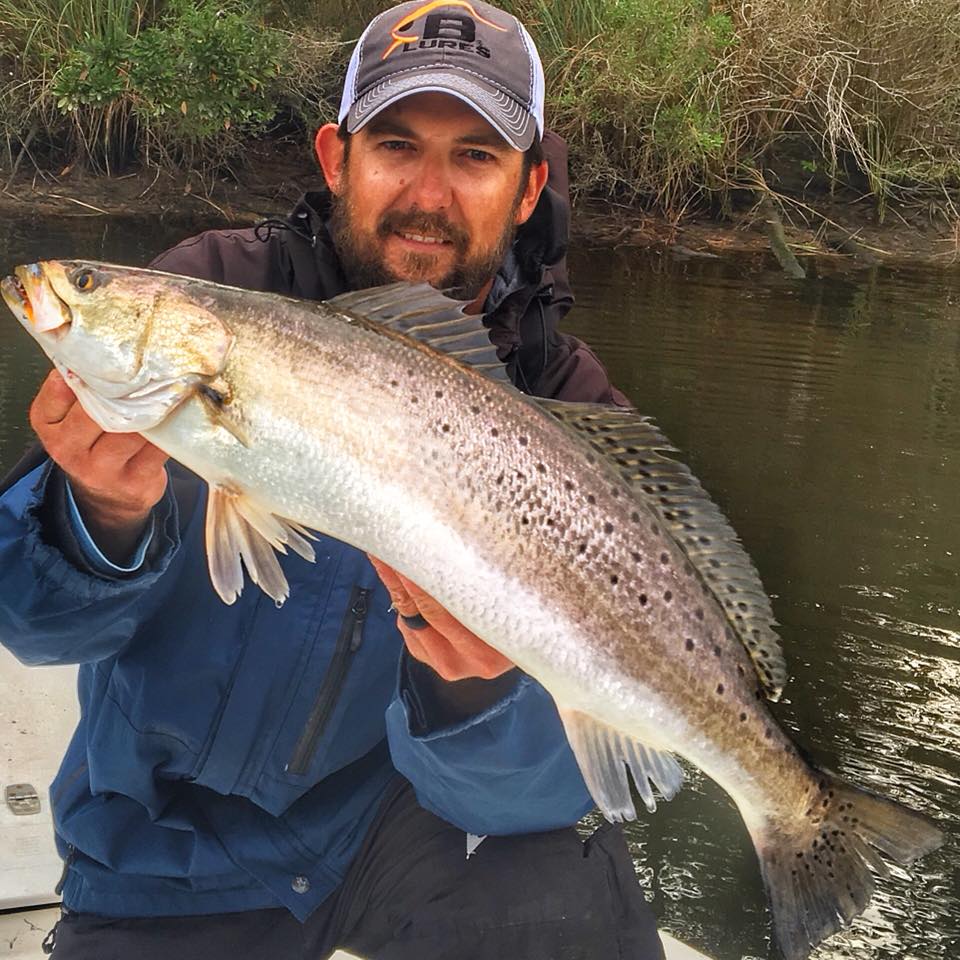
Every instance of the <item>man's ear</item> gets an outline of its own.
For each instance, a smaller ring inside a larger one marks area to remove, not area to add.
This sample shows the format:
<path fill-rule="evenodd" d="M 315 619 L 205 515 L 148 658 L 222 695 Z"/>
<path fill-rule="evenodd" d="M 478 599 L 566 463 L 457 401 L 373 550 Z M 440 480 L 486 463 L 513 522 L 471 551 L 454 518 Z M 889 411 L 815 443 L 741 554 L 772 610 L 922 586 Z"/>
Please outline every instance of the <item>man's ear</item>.
<path fill-rule="evenodd" d="M 320 127 L 316 134 L 314 142 L 316 155 L 328 187 L 332 193 L 339 194 L 343 172 L 345 151 L 345 143 L 338 135 L 338 124 L 329 123 Z"/>
<path fill-rule="evenodd" d="M 527 183 L 520 201 L 514 223 L 518 226 L 526 222 L 533 213 L 548 179 L 549 171 L 549 163 L 545 160 L 539 164 L 532 165 L 529 172 Z"/>

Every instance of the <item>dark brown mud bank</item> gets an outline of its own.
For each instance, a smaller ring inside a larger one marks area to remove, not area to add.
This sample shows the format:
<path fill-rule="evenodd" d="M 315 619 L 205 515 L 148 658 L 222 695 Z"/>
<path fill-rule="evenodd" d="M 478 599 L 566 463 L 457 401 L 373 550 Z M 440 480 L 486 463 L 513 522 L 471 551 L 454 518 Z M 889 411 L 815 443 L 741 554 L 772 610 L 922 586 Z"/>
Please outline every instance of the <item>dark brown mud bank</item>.
<path fill-rule="evenodd" d="M 655 247 L 678 259 L 743 255 L 770 256 L 775 264 L 793 254 L 803 270 L 811 258 L 837 269 L 885 263 L 922 263 L 944 267 L 960 264 L 960 221 L 914 207 L 889 204 L 882 224 L 870 199 L 798 191 L 784 194 L 776 204 L 761 204 L 758 197 L 742 197 L 736 211 L 723 219 L 691 216 L 675 221 L 641 209 L 603 202 L 583 202 L 575 211 L 572 230 L 576 239 L 608 246 Z M 305 190 L 317 188 L 321 175 L 307 147 L 297 143 L 261 141 L 253 144 L 241 164 L 215 178 L 143 167 L 114 177 L 94 175 L 72 166 L 56 173 L 24 170 L 8 181 L 0 170 L 0 217 L 95 217 L 152 216 L 196 221 L 197 227 L 252 224 L 262 217 L 284 213 Z"/>

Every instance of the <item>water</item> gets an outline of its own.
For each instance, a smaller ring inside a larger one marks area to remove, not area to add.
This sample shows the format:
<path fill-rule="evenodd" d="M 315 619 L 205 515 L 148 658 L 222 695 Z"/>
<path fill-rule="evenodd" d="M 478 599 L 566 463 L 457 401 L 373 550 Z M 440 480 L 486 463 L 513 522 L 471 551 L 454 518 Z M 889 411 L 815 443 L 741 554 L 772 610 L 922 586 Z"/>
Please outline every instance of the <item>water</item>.
<path fill-rule="evenodd" d="M 579 303 L 565 327 L 593 344 L 617 383 L 643 412 L 654 416 L 731 519 L 761 572 L 781 627 L 792 679 L 775 714 L 820 763 L 908 803 L 945 821 L 947 846 L 910 870 L 883 880 L 867 914 L 817 952 L 820 960 L 948 960 L 960 947 L 960 546 L 960 271 L 878 268 L 850 274 L 828 269 L 804 282 L 790 281 L 765 262 L 676 261 L 625 249 L 588 251 L 580 245 L 570 258 Z M 739 815 L 718 787 L 694 774 L 677 799 L 642 817 L 629 831 L 639 876 L 665 928 L 720 960 L 775 957 L 757 864 Z M 0 271 L 37 257 L 89 256 L 138 264 L 191 231 L 185 224 L 111 222 L 93 218 L 45 224 L 6 222 L 0 235 Z M 12 464 L 30 438 L 25 412 L 47 363 L 11 318 L 0 324 L 0 470 Z"/>

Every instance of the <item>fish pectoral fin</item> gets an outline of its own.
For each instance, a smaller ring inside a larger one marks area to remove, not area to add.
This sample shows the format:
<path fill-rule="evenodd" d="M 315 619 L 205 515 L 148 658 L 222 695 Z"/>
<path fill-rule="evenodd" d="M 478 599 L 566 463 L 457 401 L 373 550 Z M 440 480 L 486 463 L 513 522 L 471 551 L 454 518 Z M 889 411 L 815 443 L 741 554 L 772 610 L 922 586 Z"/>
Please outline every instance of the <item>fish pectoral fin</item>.
<path fill-rule="evenodd" d="M 307 539 L 310 534 L 296 523 L 275 516 L 247 495 L 222 485 L 210 485 L 206 517 L 206 543 L 211 580 L 216 591 L 226 604 L 232 604 L 243 590 L 242 562 L 254 582 L 280 605 L 289 597 L 289 587 L 276 555 L 278 551 L 285 554 L 288 546 L 305 559 L 314 562 L 315 554 Z"/>
<path fill-rule="evenodd" d="M 682 784 L 684 772 L 671 754 L 653 749 L 579 711 L 558 708 L 570 746 L 577 760 L 586 785 L 598 807 L 607 819 L 613 822 L 636 819 L 636 812 L 630 792 L 627 771 L 629 767 L 638 792 L 648 810 L 652 812 L 657 808 L 652 788 L 653 784 L 665 799 L 673 799 Z"/>
<path fill-rule="evenodd" d="M 248 448 L 252 445 L 246 430 L 236 417 L 232 415 L 227 406 L 224 395 L 219 391 L 209 385 L 201 385 L 196 392 L 211 422 L 227 431 L 243 446 Z"/>

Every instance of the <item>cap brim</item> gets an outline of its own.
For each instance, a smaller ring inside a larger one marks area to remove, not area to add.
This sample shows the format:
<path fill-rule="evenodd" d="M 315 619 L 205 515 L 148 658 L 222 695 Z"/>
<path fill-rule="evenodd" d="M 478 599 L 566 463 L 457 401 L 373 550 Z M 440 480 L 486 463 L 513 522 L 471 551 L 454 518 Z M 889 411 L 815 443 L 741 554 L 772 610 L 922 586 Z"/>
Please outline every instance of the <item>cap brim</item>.
<path fill-rule="evenodd" d="M 494 86 L 478 78 L 449 69 L 418 69 L 404 76 L 393 76 L 371 88 L 359 97 L 349 109 L 346 120 L 348 132 L 355 133 L 380 112 L 400 100 L 415 93 L 442 92 L 456 97 L 482 115 L 511 146 L 522 152 L 530 147 L 538 133 L 536 122 L 532 114 L 517 101 Z"/>

